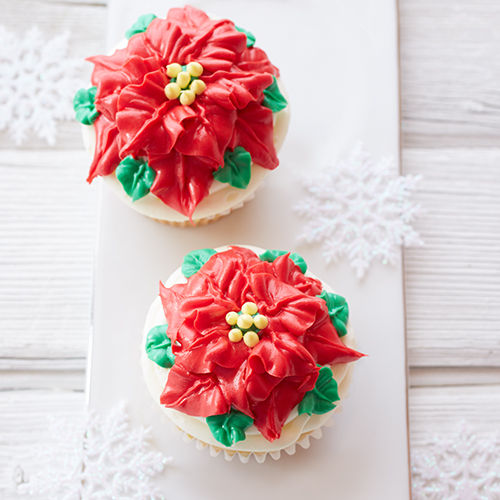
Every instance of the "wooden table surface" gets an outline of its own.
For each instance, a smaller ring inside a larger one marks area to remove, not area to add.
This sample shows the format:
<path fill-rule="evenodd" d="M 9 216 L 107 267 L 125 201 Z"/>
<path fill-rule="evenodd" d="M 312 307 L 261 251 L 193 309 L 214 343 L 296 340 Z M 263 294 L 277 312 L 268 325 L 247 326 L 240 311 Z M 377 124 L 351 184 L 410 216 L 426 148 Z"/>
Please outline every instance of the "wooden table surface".
<path fill-rule="evenodd" d="M 423 247 L 405 251 L 408 354 L 410 369 L 410 425 L 412 450 L 422 449 L 433 434 L 452 432 L 459 421 L 465 418 L 485 432 L 499 428 L 500 402 L 500 89 L 500 3 L 495 0 L 400 0 L 400 15 L 403 172 L 423 174 L 418 197 L 425 210 L 416 225 L 426 243 Z M 0 132 L 0 413 L 0 493 L 11 481 L 11 465 L 29 456 L 32 445 L 48 414 L 78 414 L 84 405 L 85 366 L 90 321 L 92 268 L 97 220 L 95 191 L 80 181 L 89 161 L 82 150 L 79 125 L 73 122 L 61 123 L 55 148 L 34 137 L 17 149 L 6 133 Z M 102 51 L 105 43 L 106 3 L 98 0 L 0 0 L 1 24 L 20 34 L 35 23 L 48 38 L 67 29 L 70 33 L 70 56 L 80 58 Z M 82 72 L 82 82 L 89 78 L 88 66 Z"/>

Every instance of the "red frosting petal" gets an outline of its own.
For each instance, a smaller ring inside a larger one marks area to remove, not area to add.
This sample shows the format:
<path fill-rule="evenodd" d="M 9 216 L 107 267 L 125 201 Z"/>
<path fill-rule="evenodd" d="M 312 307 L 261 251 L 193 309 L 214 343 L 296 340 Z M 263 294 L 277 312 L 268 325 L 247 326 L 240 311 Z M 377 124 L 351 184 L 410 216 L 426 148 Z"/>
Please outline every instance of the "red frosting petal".
<path fill-rule="evenodd" d="M 145 59 L 134 55 L 127 60 L 120 69 L 113 71 L 104 71 L 100 78 L 98 91 L 95 102 L 96 109 L 107 116 L 110 119 L 115 119 L 120 91 L 128 85 L 142 82 L 146 74 L 157 69 L 157 64 L 154 58 Z"/>
<path fill-rule="evenodd" d="M 207 330 L 195 341 L 190 344 L 188 348 L 180 351 L 176 358 L 176 362 L 192 373 L 213 373 L 219 375 L 218 381 L 221 386 L 227 384 L 223 376 L 228 373 L 230 382 L 242 364 L 246 362 L 248 354 L 242 346 L 232 342 L 228 338 L 228 328 L 221 326 L 216 329 Z"/>
<path fill-rule="evenodd" d="M 290 253 L 276 258 L 272 264 L 275 272 L 275 276 L 282 281 L 289 284 L 293 284 L 296 288 L 302 292 L 312 296 L 316 296 L 320 294 L 322 290 L 322 285 L 319 280 L 306 276 L 294 262 L 289 257 Z"/>
<path fill-rule="evenodd" d="M 246 45 L 246 36 L 242 33 L 236 31 L 232 23 L 226 19 L 219 21 L 211 21 L 205 28 L 200 28 L 200 32 L 193 36 L 191 42 L 180 50 L 179 55 L 180 60 L 188 62 L 195 60 L 199 62 L 208 73 L 221 69 L 229 68 L 228 63 L 235 64 L 239 59 Z"/>
<path fill-rule="evenodd" d="M 167 13 L 166 20 L 173 23 L 177 23 L 182 26 L 183 26 L 187 33 L 191 35 L 195 35 L 199 29 L 209 24 L 211 20 L 207 14 L 201 10 L 188 5 L 183 8 L 171 8 Z"/>
<path fill-rule="evenodd" d="M 157 173 L 155 180 L 150 191 L 172 208 L 185 215 L 191 217 L 197 205 L 208 193 L 213 177 L 213 171 L 218 167 L 211 161 L 206 159 L 182 155 L 173 150 L 169 155 L 149 156 L 148 163 Z"/>
<path fill-rule="evenodd" d="M 257 47 L 249 47 L 243 52 L 237 65 L 240 70 L 247 72 L 266 72 L 279 77 L 279 71 L 269 60 L 265 52 L 261 49 Z"/>
<path fill-rule="evenodd" d="M 321 298 L 308 296 L 291 285 L 280 280 L 271 275 L 264 273 L 254 273 L 251 274 L 249 282 L 260 311 L 266 315 L 273 324 L 272 328 L 281 331 L 287 331 L 295 335 L 301 335 L 311 327 L 315 322 L 318 315 L 326 309 L 325 303 Z"/>
<path fill-rule="evenodd" d="M 179 52 L 183 46 L 189 43 L 190 37 L 186 31 L 182 26 L 156 17 L 150 24 L 144 35 L 144 43 L 148 50 L 157 58 L 160 65 L 166 65 L 172 62 L 179 62 Z"/>
<path fill-rule="evenodd" d="M 269 398 L 255 405 L 253 409 L 255 415 L 254 424 L 268 441 L 272 441 L 280 437 L 282 428 L 290 412 L 289 408 L 294 408 L 304 397 L 305 391 L 298 391 L 297 388 L 304 384 L 301 377 L 290 377 L 279 382 L 274 388 Z M 311 376 L 307 377 L 307 387 L 313 387 L 316 377 Z"/>
<path fill-rule="evenodd" d="M 268 108 L 256 103 L 250 103 L 247 107 L 239 112 L 230 146 L 233 150 L 238 145 L 244 147 L 251 155 L 253 162 L 267 169 L 273 169 L 277 167 L 279 163 L 276 153 L 273 137 L 273 116 L 272 111 Z"/>
<path fill-rule="evenodd" d="M 254 416 L 254 423 L 267 440 L 271 441 L 279 437 L 283 426 L 293 408 L 303 399 L 305 392 L 313 389 L 318 375 L 319 369 L 308 351 L 292 336 L 286 333 L 272 334 L 273 340 L 262 339 L 252 352 L 248 361 L 249 368 L 247 378 L 247 392 L 252 395 L 251 406 Z"/>
<path fill-rule="evenodd" d="M 253 273 L 266 273 L 271 274 L 282 282 L 292 285 L 298 290 L 311 296 L 315 297 L 321 293 L 322 289 L 322 285 L 319 280 L 306 276 L 294 262 L 290 258 L 289 253 L 278 257 L 272 262 L 260 261 L 251 268 Z"/>
<path fill-rule="evenodd" d="M 178 138 L 184 129 L 183 124 L 184 120 L 196 116 L 195 110 L 188 106 L 183 106 L 176 100 L 165 100 L 164 88 L 169 80 L 165 73 L 160 70 L 148 74 L 140 85 L 130 85 L 121 92 L 118 104 L 118 111 L 116 115 L 117 126 L 120 132 L 121 146 L 120 155 L 124 157 L 130 154 L 137 156 L 148 154 L 156 154 L 167 155 L 173 148 Z"/>
<path fill-rule="evenodd" d="M 120 162 L 118 140 L 118 130 L 115 124 L 103 115 L 99 115 L 94 123 L 94 127 L 96 135 L 96 144 L 94 154 L 94 158 L 91 165 L 87 181 L 90 182 L 97 176 L 102 175 L 108 175 L 114 172 L 116 165 Z"/>
<path fill-rule="evenodd" d="M 142 33 L 135 36 L 130 39 L 126 48 L 122 49 L 117 49 L 112 55 L 96 56 L 86 59 L 94 64 L 94 68 L 91 79 L 92 83 L 98 87 L 95 102 L 97 110 L 108 115 L 108 118 L 113 118 L 116 112 L 115 108 L 108 109 L 111 104 L 116 105 L 116 101 L 119 93 L 126 85 L 140 83 L 148 72 L 159 69 L 161 65 L 154 53 L 147 50 L 144 41 L 144 34 Z"/>
<path fill-rule="evenodd" d="M 299 342 L 295 336 L 290 334 L 285 331 L 279 332 L 274 331 L 268 328 L 265 335 L 257 345 L 250 352 L 248 360 L 249 369 L 248 378 L 249 383 L 251 383 L 252 376 L 266 374 L 278 379 L 295 376 L 305 376 L 312 373 L 317 374 L 318 370 L 314 359 L 305 347 Z M 255 397 L 258 399 L 263 399 L 267 398 L 269 393 Z"/>
<path fill-rule="evenodd" d="M 160 398 L 160 402 L 166 406 L 175 408 L 189 415 L 205 417 L 217 414 L 226 413 L 231 409 L 224 397 L 220 388 L 216 377 L 210 373 L 205 375 L 189 373 L 179 365 L 175 364 L 168 373 L 168 380 L 164 390 Z"/>
<path fill-rule="evenodd" d="M 303 344 L 315 359 L 317 363 L 322 365 L 329 364 L 345 363 L 355 361 L 364 355 L 344 345 L 341 341 L 329 318 L 325 303 L 325 310 L 323 314 L 318 316 L 317 321 L 307 332 L 303 338 Z"/>
<path fill-rule="evenodd" d="M 160 295 L 169 327 L 167 333 L 173 342 L 189 345 L 196 340 L 207 330 L 211 330 L 215 324 L 225 324 L 225 316 L 228 310 L 234 310 L 236 305 L 214 288 L 213 284 L 203 278 L 197 273 L 185 284 L 177 285 L 168 288 L 160 284 Z M 173 349 L 177 349 L 174 344 Z"/>
<path fill-rule="evenodd" d="M 200 272 L 201 278 L 210 280 L 214 287 L 222 293 L 228 298 L 233 301 L 235 305 L 233 310 L 238 310 L 243 303 L 254 298 L 249 287 L 247 269 L 253 263 L 260 262 L 259 258 L 250 250 L 239 247 L 234 247 L 224 252 L 220 252 L 210 258 L 210 260 L 205 264 Z"/>
<path fill-rule="evenodd" d="M 236 116 L 235 113 L 221 113 L 219 108 L 215 106 L 203 106 L 202 103 L 195 102 L 192 107 L 197 116 L 197 120 L 191 120 L 186 123 L 184 131 L 180 135 L 176 144 L 176 151 L 184 155 L 202 158 L 212 162 L 215 170 L 224 163 L 224 153 L 230 138 Z M 207 113 L 207 107 L 211 108 L 211 113 Z M 186 106 L 177 105 L 181 107 Z"/>
<path fill-rule="evenodd" d="M 207 85 L 207 89 L 199 98 L 201 103 L 208 99 L 213 101 L 219 105 L 226 109 L 244 109 L 250 102 L 254 102 L 262 100 L 263 90 L 272 84 L 273 79 L 269 73 L 257 74 L 237 72 L 218 71 L 203 79 Z"/>

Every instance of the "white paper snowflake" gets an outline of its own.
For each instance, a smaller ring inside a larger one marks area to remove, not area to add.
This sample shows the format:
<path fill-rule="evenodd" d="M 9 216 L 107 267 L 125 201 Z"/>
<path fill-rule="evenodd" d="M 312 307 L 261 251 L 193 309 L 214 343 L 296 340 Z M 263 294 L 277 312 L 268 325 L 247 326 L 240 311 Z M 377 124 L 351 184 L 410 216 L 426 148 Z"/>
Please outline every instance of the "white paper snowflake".
<path fill-rule="evenodd" d="M 456 430 L 443 436 L 435 436 L 412 453 L 412 472 L 413 492 L 415 500 L 489 500 L 500 499 L 500 432 L 482 434 L 470 424 L 463 421 L 457 425 Z"/>
<path fill-rule="evenodd" d="M 29 131 L 51 144 L 55 144 L 56 132 L 56 121 L 73 118 L 72 103 L 73 95 L 80 85 L 79 70 L 82 65 L 80 61 L 68 58 L 67 53 L 69 34 L 64 33 L 46 41 L 37 27 L 33 27 L 23 35 L 16 35 L 0 25 L 0 131 L 7 130 L 18 146 L 27 138 Z"/>
<path fill-rule="evenodd" d="M 396 263 L 400 257 L 399 246 L 422 245 L 420 237 L 411 225 L 419 210 L 419 205 L 410 199 L 421 176 L 397 176 L 394 161 L 390 158 L 383 158 L 375 162 L 359 143 L 345 159 L 330 167 L 321 169 L 302 180 L 307 195 L 293 207 L 295 212 L 308 220 L 303 233 L 298 236 L 299 242 L 314 243 L 321 243 L 324 257 L 327 262 L 336 262 L 345 255 L 359 278 L 363 276 L 373 260 L 378 259 L 385 263 Z"/>
<path fill-rule="evenodd" d="M 162 471 L 171 460 L 152 448 L 149 442 L 150 436 L 149 430 L 143 427 L 131 428 L 124 404 L 120 404 L 104 415 L 92 412 L 79 419 L 56 418 L 50 421 L 48 427 L 48 439 L 53 445 L 32 450 L 36 458 L 37 469 L 31 472 L 28 467 L 17 466 L 14 473 L 17 494 L 30 495 L 36 498 L 56 498 L 60 500 L 127 498 L 128 499 L 164 499 L 163 495 L 152 485 L 151 479 Z"/>

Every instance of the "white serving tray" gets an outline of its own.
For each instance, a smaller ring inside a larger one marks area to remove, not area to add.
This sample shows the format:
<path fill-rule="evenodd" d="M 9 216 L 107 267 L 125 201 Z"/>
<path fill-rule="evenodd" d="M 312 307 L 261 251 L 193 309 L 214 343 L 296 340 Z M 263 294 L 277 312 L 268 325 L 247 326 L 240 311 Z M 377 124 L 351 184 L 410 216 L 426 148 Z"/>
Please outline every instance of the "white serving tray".
<path fill-rule="evenodd" d="M 88 392 L 90 408 L 104 411 L 125 399 L 133 425 L 151 425 L 154 445 L 175 460 L 157 480 L 166 497 L 184 500 L 274 499 L 333 498 L 341 500 L 402 500 L 410 498 L 409 483 L 404 311 L 402 266 L 374 265 L 360 284 L 347 264 L 326 266 L 317 247 L 296 247 L 295 238 L 303 223 L 292 214 L 292 205 L 301 192 L 297 176 L 345 154 L 360 140 L 373 155 L 391 155 L 399 159 L 399 137 L 397 12 L 394 0 L 356 0 L 332 2 L 236 1 L 195 2 L 214 16 L 227 17 L 256 34 L 257 45 L 265 49 L 273 62 L 280 67 L 291 105 L 292 117 L 288 138 L 280 154 L 281 166 L 269 176 L 253 200 L 230 216 L 207 226 L 196 228 L 174 228 L 151 221 L 130 210 L 109 192 L 103 189 L 95 280 L 94 327 L 89 364 Z M 147 391 L 139 365 L 141 336 L 145 315 L 158 290 L 158 280 L 167 278 L 188 251 L 198 248 L 215 247 L 233 243 L 252 244 L 266 248 L 296 249 L 307 261 L 310 269 L 348 299 L 359 348 L 369 356 L 357 362 L 351 389 L 342 412 L 334 416 L 334 426 L 326 429 L 322 439 L 276 462 L 269 458 L 262 466 L 253 460 L 247 464 L 210 457 L 207 450 L 197 450 L 193 444 L 183 442 L 181 434 L 167 421 Z M 115 44 L 139 14 L 153 11 L 162 17 L 171 5 L 165 1 L 110 1 L 108 46 Z"/>

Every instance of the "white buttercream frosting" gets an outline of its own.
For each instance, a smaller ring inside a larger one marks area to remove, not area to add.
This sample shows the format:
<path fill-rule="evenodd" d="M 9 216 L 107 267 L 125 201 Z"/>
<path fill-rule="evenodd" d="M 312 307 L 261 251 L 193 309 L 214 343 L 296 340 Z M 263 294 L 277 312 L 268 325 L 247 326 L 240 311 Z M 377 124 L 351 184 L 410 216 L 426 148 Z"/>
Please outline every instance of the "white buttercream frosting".
<path fill-rule="evenodd" d="M 346 396 L 351 377 L 352 363 L 331 365 L 334 378 L 338 385 L 340 400 L 334 410 L 322 415 L 298 415 L 297 407 L 292 411 L 283 428 L 280 438 L 272 442 L 264 438 L 254 425 L 246 429 L 246 439 L 226 449 L 245 452 L 271 452 L 283 449 L 295 443 L 304 434 L 318 429 L 323 426 L 334 412 L 338 411 L 340 405 Z M 159 404 L 165 415 L 179 427 L 182 431 L 207 444 L 221 448 L 226 448 L 214 438 L 204 418 L 191 416 L 170 408 L 166 408 L 160 404 L 160 398 L 168 378 L 169 369 L 161 367 L 149 359 L 145 351 L 145 343 L 148 332 L 155 326 L 165 324 L 166 320 L 160 297 L 157 297 L 151 306 L 146 318 L 141 347 L 141 361 L 145 382 L 152 397 Z M 186 282 L 180 267 L 163 283 L 167 287 Z M 348 347 L 355 348 L 355 340 L 351 329 L 348 324 L 348 333 L 340 339 Z M 257 247 L 242 245 L 237 245 L 250 249 L 259 254 L 265 251 Z M 333 292 L 330 286 L 322 282 L 323 288 L 329 292 Z M 217 248 L 217 252 L 228 250 L 229 246 Z M 305 275 L 318 279 L 308 270 Z"/>

